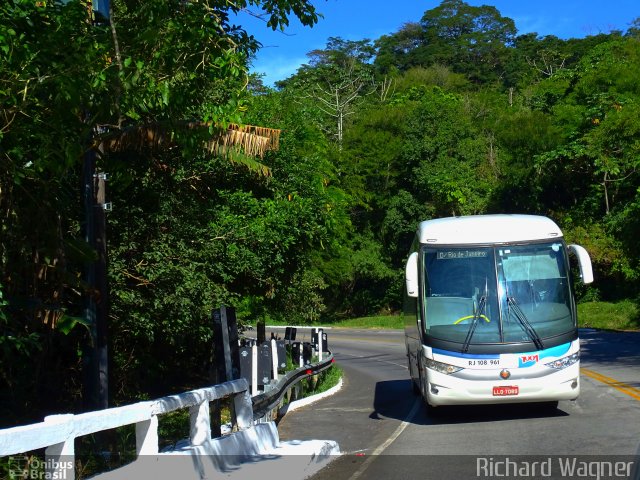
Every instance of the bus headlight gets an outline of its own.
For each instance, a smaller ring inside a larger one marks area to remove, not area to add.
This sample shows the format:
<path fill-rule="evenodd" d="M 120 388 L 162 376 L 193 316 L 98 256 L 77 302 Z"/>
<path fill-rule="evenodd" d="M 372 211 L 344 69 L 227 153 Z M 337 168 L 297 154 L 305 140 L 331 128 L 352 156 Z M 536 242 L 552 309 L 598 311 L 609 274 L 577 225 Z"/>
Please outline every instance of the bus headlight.
<path fill-rule="evenodd" d="M 574 364 L 579 361 L 580 357 L 579 351 L 575 353 L 561 358 L 552 362 L 544 364 L 548 367 L 559 370 L 566 368 Z"/>
<path fill-rule="evenodd" d="M 455 373 L 463 369 L 463 368 L 440 362 L 430 359 L 426 359 L 426 364 L 427 368 L 434 370 L 440 373 L 447 374 L 447 375 Z"/>

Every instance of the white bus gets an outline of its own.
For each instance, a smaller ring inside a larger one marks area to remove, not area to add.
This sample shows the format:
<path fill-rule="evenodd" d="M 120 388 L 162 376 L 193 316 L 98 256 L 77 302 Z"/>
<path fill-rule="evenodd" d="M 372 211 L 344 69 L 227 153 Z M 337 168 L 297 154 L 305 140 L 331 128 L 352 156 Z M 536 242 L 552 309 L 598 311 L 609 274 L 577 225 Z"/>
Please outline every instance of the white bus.
<path fill-rule="evenodd" d="M 566 245 L 560 228 L 547 217 L 524 215 L 480 215 L 429 220 L 420 223 L 406 264 L 405 337 L 410 374 L 415 394 L 421 394 L 430 406 L 526 402 L 552 402 L 576 399 L 580 393 L 579 364 L 580 355 L 575 303 L 568 257 L 569 252 L 576 254 L 583 283 L 593 282 L 591 261 L 585 249 L 577 245 Z"/>

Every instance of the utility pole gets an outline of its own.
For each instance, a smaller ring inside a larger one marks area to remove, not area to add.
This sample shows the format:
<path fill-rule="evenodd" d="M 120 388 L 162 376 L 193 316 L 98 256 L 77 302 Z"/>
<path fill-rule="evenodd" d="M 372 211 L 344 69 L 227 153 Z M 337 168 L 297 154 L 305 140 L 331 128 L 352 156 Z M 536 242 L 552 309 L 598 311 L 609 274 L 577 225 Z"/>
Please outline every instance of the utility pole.
<path fill-rule="evenodd" d="M 107 268 L 106 214 L 110 209 L 111 204 L 106 202 L 106 189 L 107 173 L 95 173 L 94 178 L 95 202 L 94 206 L 95 216 L 94 226 L 95 230 L 95 246 L 98 257 L 95 264 L 95 276 L 98 299 L 96 307 L 96 349 L 98 373 L 98 409 L 105 409 L 109 407 L 108 344 L 108 328 L 109 294 Z"/>
<path fill-rule="evenodd" d="M 91 335 L 90 344 L 86 348 L 84 361 L 85 375 L 84 401 L 86 410 L 109 408 L 108 371 L 108 323 L 109 295 L 107 275 L 106 220 L 106 211 L 110 211 L 110 204 L 106 202 L 106 185 L 107 175 L 103 173 L 96 173 L 96 151 L 91 148 L 85 153 L 83 169 L 83 199 L 85 216 L 84 229 L 85 242 L 96 252 L 96 258 L 85 262 L 85 280 L 89 294 L 85 297 L 84 316 L 90 328 Z"/>
<path fill-rule="evenodd" d="M 90 341 L 83 349 L 83 401 L 85 411 L 109 408 L 108 369 L 108 327 L 109 293 L 107 277 L 106 220 L 106 211 L 110 210 L 110 204 L 106 202 L 106 174 L 96 172 L 96 159 L 97 153 L 90 136 L 83 159 L 82 184 L 82 196 L 84 211 L 83 235 L 86 242 L 96 254 L 96 258 L 85 261 L 84 279 L 87 292 L 84 303 L 84 317 L 90 329 Z M 89 11 L 88 22 L 93 23 L 109 22 L 110 0 L 85 0 Z M 91 116 L 87 113 L 87 119 Z"/>
<path fill-rule="evenodd" d="M 98 408 L 98 396 L 97 392 L 98 374 L 96 345 L 97 333 L 95 287 L 95 265 L 93 259 L 85 261 L 84 274 L 84 281 L 88 292 L 85 296 L 83 314 L 90 331 L 89 343 L 84 346 L 83 357 L 83 397 L 84 409 L 88 411 Z M 95 201 L 93 177 L 95 173 L 96 153 L 90 147 L 85 153 L 83 161 L 82 184 L 82 192 L 84 212 L 83 237 L 88 245 L 93 248 L 95 244 L 95 218 L 93 213 Z"/>

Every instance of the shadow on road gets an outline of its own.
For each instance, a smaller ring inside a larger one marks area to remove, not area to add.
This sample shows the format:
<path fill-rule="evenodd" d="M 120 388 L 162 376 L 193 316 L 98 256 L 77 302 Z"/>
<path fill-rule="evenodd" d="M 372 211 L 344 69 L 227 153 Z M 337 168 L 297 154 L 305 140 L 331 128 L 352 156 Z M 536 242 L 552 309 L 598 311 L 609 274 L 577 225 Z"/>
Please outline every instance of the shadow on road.
<path fill-rule="evenodd" d="M 610 364 L 636 366 L 640 364 L 640 332 L 614 332 L 591 330 L 580 330 L 581 346 L 581 360 L 605 365 Z"/>
<path fill-rule="evenodd" d="M 562 402 L 558 408 L 542 403 L 533 403 L 490 405 L 473 405 L 430 407 L 418 396 L 413 393 L 410 379 L 377 382 L 375 388 L 373 410 L 369 417 L 373 419 L 391 418 L 419 425 L 452 424 L 506 421 L 520 419 L 528 419 L 558 417 L 563 417 L 568 415 L 562 408 Z M 410 419 L 409 416 L 416 401 L 421 403 L 418 409 Z"/>

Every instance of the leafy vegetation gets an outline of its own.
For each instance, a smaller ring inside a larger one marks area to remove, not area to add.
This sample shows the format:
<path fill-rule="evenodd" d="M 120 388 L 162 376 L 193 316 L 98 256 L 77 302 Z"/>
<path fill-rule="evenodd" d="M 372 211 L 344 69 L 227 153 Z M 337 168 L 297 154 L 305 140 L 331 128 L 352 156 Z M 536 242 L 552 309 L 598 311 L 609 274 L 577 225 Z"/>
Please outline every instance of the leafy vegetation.
<path fill-rule="evenodd" d="M 626 300 L 619 302 L 585 302 L 578 305 L 578 310 L 579 326 L 587 328 L 593 328 L 609 330 L 637 330 L 640 317 L 640 313 L 637 303 Z"/>
<path fill-rule="evenodd" d="M 624 310 L 617 328 L 638 328 L 638 314 L 630 313 L 639 299 L 640 167 L 640 20 L 629 19 L 630 29 L 569 40 L 517 32 L 513 21 L 492 7 L 467 5 L 463 0 L 446 0 L 396 31 L 377 39 L 347 40 L 329 37 L 326 48 L 310 51 L 310 63 L 272 89 L 248 73 L 250 59 L 261 45 L 230 17 L 245 7 L 266 18 L 268 28 L 284 29 L 293 16 L 309 27 L 320 19 L 310 0 L 246 1 L 113 0 L 109 17 L 88 17 L 85 2 L 9 0 L 0 5 L 0 377 L 0 423 L 7 425 L 41 419 L 44 414 L 82 409 L 86 352 L 96 326 L 86 314 L 87 302 L 105 302 L 85 273 L 98 255 L 86 238 L 81 181 L 87 158 L 95 156 L 98 171 L 109 172 L 107 197 L 114 207 L 107 217 L 109 305 L 108 329 L 111 405 L 206 385 L 211 347 L 210 309 L 222 304 L 236 306 L 242 325 L 261 320 L 291 324 L 327 323 L 354 317 L 394 314 L 402 304 L 403 262 L 418 221 L 439 216 L 491 213 L 534 213 L 550 216 L 562 227 L 568 240 L 585 246 L 594 260 L 596 284 L 579 292 L 580 301 L 609 302 Z M 597 326 L 596 304 L 580 305 L 583 324 Z"/>
<path fill-rule="evenodd" d="M 303 381 L 303 398 L 313 396 L 325 392 L 338 385 L 343 373 L 341 368 L 338 365 L 334 364 L 327 369 L 323 371 L 319 374 Z"/>

